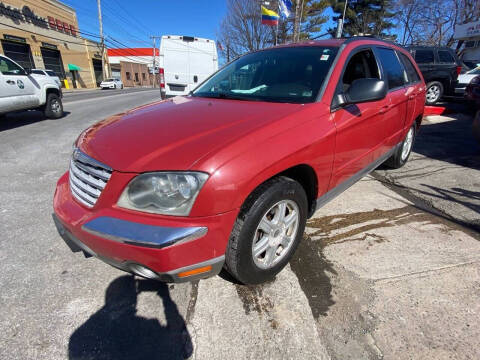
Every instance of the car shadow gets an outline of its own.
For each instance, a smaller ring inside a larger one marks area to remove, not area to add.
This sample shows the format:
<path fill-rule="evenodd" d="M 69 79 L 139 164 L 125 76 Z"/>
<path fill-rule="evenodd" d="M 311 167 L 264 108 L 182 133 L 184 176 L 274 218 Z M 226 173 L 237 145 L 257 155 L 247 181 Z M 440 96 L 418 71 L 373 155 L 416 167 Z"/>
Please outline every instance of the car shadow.
<path fill-rule="evenodd" d="M 186 324 L 170 296 L 168 285 L 162 282 L 141 279 L 137 280 L 133 276 L 127 275 L 118 278 L 111 282 L 106 291 L 104 306 L 94 314 L 71 335 L 69 342 L 69 359 L 165 359 L 182 359 L 189 358 L 193 352 L 192 341 L 187 329 Z M 166 324 L 161 324 L 159 320 L 155 318 L 150 319 L 137 315 L 137 300 L 140 292 L 155 292 L 162 299 L 165 316 Z"/>
<path fill-rule="evenodd" d="M 429 124 L 426 122 L 422 126 L 415 142 L 413 151 L 427 157 L 474 169 L 480 169 L 480 145 L 473 136 L 472 127 L 472 118 L 468 116 L 459 115 L 456 120 Z"/>
<path fill-rule="evenodd" d="M 49 120 L 55 121 L 67 117 L 71 112 L 65 111 L 62 117 L 58 119 L 48 119 L 39 111 L 32 110 L 30 111 L 26 111 L 18 112 L 7 114 L 2 117 L 0 115 L 0 132 L 3 131 L 9 130 L 23 126 L 29 125 L 40 121 Z"/>

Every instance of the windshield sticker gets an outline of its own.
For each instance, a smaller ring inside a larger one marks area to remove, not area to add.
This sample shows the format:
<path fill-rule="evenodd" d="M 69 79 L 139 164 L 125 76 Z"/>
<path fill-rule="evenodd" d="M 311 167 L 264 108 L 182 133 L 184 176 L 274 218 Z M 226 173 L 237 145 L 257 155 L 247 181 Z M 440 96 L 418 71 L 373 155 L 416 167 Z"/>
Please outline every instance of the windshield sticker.
<path fill-rule="evenodd" d="M 327 61 L 330 55 L 324 54 L 322 56 L 321 54 L 320 60 L 323 61 Z"/>

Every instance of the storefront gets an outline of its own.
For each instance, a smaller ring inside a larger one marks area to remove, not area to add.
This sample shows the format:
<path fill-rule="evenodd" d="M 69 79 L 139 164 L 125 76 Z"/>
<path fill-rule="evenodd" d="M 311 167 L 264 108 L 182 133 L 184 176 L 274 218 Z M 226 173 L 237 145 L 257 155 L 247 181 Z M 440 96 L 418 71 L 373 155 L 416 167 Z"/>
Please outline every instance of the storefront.
<path fill-rule="evenodd" d="M 52 70 L 62 79 L 67 79 L 70 87 L 83 88 L 94 88 L 103 80 L 102 61 L 102 50 L 99 43 L 82 38 L 78 30 L 78 23 L 75 10 L 59 1 L 55 0 L 0 0 L 0 52 L 11 58 L 26 68 L 36 68 Z M 105 54 L 105 69 L 108 75 L 108 58 Z"/>
<path fill-rule="evenodd" d="M 456 25 L 454 35 L 455 40 L 464 41 L 464 47 L 460 54 L 461 58 L 469 67 L 473 67 L 480 63 L 480 20 L 477 21 L 459 25 Z"/>

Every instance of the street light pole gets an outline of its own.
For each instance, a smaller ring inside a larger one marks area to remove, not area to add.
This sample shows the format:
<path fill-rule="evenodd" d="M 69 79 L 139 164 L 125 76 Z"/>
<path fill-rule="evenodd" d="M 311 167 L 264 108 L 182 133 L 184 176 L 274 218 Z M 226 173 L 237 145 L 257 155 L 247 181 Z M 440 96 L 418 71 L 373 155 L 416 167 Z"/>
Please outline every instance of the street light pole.
<path fill-rule="evenodd" d="M 341 38 L 342 36 L 343 28 L 345 17 L 348 0 L 345 0 L 345 2 L 343 14 L 341 20 L 339 17 L 338 22 L 336 36 L 336 38 Z"/>

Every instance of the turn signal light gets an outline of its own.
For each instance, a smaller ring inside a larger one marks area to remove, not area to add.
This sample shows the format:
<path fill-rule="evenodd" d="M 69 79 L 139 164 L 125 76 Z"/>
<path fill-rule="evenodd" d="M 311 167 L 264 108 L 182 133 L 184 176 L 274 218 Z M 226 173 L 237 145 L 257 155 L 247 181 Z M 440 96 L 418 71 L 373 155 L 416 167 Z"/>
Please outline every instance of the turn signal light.
<path fill-rule="evenodd" d="M 194 275 L 208 272 L 212 270 L 212 266 L 210 265 L 202 267 L 201 267 L 183 272 L 179 273 L 178 276 L 178 277 L 182 278 Z"/>

